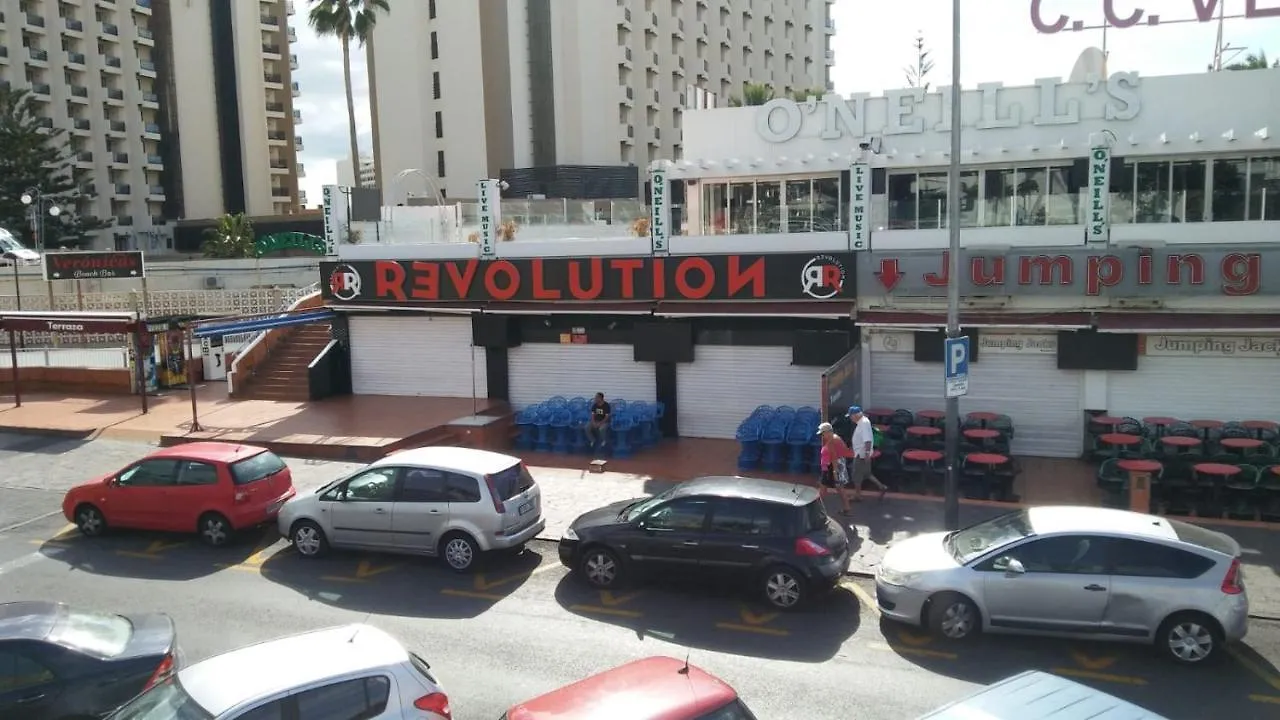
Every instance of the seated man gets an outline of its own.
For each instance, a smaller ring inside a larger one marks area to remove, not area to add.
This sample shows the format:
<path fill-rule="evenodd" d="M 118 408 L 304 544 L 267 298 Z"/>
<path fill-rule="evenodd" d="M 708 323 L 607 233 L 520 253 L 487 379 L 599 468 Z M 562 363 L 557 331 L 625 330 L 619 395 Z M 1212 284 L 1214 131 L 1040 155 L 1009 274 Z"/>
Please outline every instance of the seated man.
<path fill-rule="evenodd" d="M 587 436 L 588 447 L 592 450 L 597 449 L 597 437 L 599 449 L 603 449 L 607 445 L 611 414 L 611 406 L 605 399 L 603 393 L 597 393 L 594 397 L 593 401 L 589 408 L 590 416 L 584 428 Z"/>

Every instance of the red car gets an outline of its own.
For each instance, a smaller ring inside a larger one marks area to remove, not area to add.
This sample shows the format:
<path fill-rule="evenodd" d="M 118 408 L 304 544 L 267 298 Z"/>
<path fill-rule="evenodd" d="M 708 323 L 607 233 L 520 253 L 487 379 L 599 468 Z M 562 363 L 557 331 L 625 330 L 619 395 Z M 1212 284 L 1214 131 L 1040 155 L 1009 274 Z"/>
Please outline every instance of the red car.
<path fill-rule="evenodd" d="M 218 547 L 227 543 L 238 530 L 273 522 L 282 505 L 296 494 L 288 467 L 277 455 L 262 448 L 234 443 L 198 442 L 161 449 L 119 471 L 68 490 L 63 502 L 63 515 L 86 536 L 100 536 L 108 527 L 177 532 L 196 532 L 205 544 Z"/>
<path fill-rule="evenodd" d="M 590 677 L 520 704 L 507 711 L 500 720 L 598 720 L 602 718 L 633 720 L 756 720 L 755 716 L 740 699 L 733 688 L 718 678 L 684 661 L 669 657 L 655 656 L 632 662 Z"/>

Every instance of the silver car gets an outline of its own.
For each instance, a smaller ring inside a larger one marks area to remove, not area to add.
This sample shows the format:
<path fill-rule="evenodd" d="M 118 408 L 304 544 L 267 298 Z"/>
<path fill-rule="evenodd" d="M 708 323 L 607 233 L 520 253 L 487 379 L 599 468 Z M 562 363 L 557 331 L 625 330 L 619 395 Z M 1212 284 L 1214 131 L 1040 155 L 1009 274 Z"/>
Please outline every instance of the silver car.
<path fill-rule="evenodd" d="M 1126 511 L 1100 508 L 1055 506 L 1016 511 L 955 532 L 924 534 L 893 544 L 886 553 L 876 578 L 877 603 L 884 617 L 927 628 L 947 638 L 960 641 L 982 631 L 1064 636 L 1136 642 L 1154 642 L 1161 652 L 1181 663 L 1200 663 L 1214 655 L 1223 642 L 1240 640 L 1247 633 L 1248 601 L 1240 565 L 1240 546 L 1231 537 L 1181 521 Z"/>
<path fill-rule="evenodd" d="M 317 557 L 336 547 L 443 557 L 450 568 L 460 572 L 470 570 L 482 551 L 520 548 L 545 528 L 539 487 L 519 458 L 492 452 L 458 447 L 428 447 L 399 452 L 379 460 L 349 476 L 329 484 L 308 495 L 300 495 L 287 502 L 277 516 L 279 530 L 303 557 Z"/>

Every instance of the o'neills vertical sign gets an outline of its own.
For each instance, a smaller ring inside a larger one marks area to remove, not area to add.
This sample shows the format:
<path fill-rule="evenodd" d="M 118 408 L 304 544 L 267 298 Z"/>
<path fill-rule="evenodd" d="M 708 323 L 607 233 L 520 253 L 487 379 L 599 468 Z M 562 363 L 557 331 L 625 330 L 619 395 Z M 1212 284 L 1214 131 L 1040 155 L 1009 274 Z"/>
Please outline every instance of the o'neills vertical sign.
<path fill-rule="evenodd" d="M 850 210 L 850 250 L 861 251 L 869 249 L 870 222 L 869 204 L 871 195 L 871 171 L 868 164 L 859 162 L 851 165 Z"/>
<path fill-rule="evenodd" d="M 490 179 L 485 179 L 477 183 L 478 212 L 479 216 L 481 257 L 485 259 L 490 259 L 496 257 L 496 248 L 498 240 L 498 229 L 501 222 L 500 193 L 498 181 Z"/>
<path fill-rule="evenodd" d="M 42 257 L 44 280 L 113 279 L 141 279 L 145 277 L 145 263 L 142 251 L 110 251 L 106 252 L 89 251 L 85 252 L 63 252 L 45 253 Z"/>
<path fill-rule="evenodd" d="M 1111 151 L 1108 146 L 1098 146 L 1091 150 L 1088 167 L 1089 199 L 1086 244 L 1105 244 L 1109 242 L 1110 219 L 1110 177 Z"/>
<path fill-rule="evenodd" d="M 335 196 L 339 191 L 337 186 L 327 185 L 322 188 L 322 201 L 323 230 L 326 248 L 326 256 L 337 256 L 338 236 L 335 214 Z"/>
<path fill-rule="evenodd" d="M 650 170 L 650 178 L 651 210 L 650 225 L 651 253 L 656 256 L 665 256 L 669 254 L 669 225 L 670 213 L 668 200 L 669 196 L 669 184 L 666 170 L 661 167 L 655 167 Z"/>

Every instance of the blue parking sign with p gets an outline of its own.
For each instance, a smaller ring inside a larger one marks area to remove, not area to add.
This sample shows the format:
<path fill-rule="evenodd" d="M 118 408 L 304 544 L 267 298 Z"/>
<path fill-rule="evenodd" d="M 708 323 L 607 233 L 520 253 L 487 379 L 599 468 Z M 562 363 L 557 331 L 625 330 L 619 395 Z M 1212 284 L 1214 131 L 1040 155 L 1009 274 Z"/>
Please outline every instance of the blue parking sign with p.
<path fill-rule="evenodd" d="M 944 352 L 945 378 L 945 397 L 949 398 L 967 395 L 969 374 L 969 337 L 964 336 L 945 339 Z"/>

